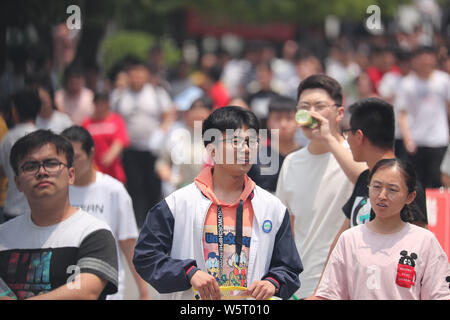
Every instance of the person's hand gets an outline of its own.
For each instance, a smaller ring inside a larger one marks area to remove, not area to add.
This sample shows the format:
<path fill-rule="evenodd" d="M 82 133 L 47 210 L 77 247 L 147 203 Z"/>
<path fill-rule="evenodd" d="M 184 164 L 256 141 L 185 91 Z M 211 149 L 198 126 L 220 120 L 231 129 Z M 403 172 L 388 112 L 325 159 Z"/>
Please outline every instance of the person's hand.
<path fill-rule="evenodd" d="M 101 164 L 106 167 L 108 167 L 112 164 L 115 159 L 115 157 L 110 153 L 106 153 L 101 160 Z"/>
<path fill-rule="evenodd" d="M 139 299 L 142 300 L 151 300 L 151 298 L 148 290 L 144 291 L 146 292 L 140 292 L 140 295 Z"/>
<path fill-rule="evenodd" d="M 276 290 L 276 288 L 270 281 L 264 280 L 260 280 L 253 282 L 247 291 L 249 295 L 257 300 L 266 300 L 268 299 L 275 294 Z"/>
<path fill-rule="evenodd" d="M 416 153 L 417 149 L 417 146 L 414 140 L 410 138 L 405 138 L 403 139 L 405 148 L 408 153 L 412 155 Z"/>
<path fill-rule="evenodd" d="M 203 271 L 199 270 L 200 271 L 195 272 L 191 279 L 190 283 L 191 283 L 192 287 L 198 291 L 200 295 L 202 300 L 220 300 L 221 298 L 220 289 L 218 284 L 215 278 L 211 275 Z"/>
<path fill-rule="evenodd" d="M 331 133 L 328 119 L 324 117 L 319 113 L 312 110 L 308 112 L 310 113 L 312 117 L 316 119 L 318 123 L 318 126 L 311 131 L 312 134 L 314 138 L 320 139 L 326 141 L 329 139 L 334 139 L 334 138 Z"/>

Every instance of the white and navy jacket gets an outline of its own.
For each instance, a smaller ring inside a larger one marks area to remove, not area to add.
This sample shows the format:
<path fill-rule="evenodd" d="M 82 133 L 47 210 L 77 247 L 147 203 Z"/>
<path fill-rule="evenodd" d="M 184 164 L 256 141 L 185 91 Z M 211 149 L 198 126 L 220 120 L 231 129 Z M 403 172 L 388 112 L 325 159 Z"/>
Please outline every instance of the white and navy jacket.
<path fill-rule="evenodd" d="M 137 272 L 161 294 L 161 299 L 193 299 L 193 291 L 186 275 L 186 268 L 193 265 L 206 272 L 203 245 L 204 226 L 207 213 L 212 203 L 201 191 L 196 184 L 192 183 L 184 188 L 177 190 L 152 208 L 149 212 L 139 237 L 135 250 L 133 262 Z M 248 283 L 267 278 L 274 278 L 279 284 L 279 291 L 277 295 L 284 299 L 288 299 L 300 286 L 298 275 L 304 270 L 292 235 L 289 214 L 286 208 L 279 199 L 263 189 L 257 186 L 253 189 L 253 197 L 251 201 L 254 213 L 248 268 Z"/>

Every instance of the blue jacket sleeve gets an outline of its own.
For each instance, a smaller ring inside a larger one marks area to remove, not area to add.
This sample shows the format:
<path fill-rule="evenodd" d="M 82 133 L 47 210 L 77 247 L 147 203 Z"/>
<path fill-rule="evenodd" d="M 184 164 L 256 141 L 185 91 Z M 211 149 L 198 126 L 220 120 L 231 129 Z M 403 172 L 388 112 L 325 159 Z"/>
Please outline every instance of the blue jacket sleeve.
<path fill-rule="evenodd" d="M 141 277 L 155 288 L 160 293 L 168 293 L 187 290 L 191 287 L 186 275 L 186 268 L 191 265 L 196 266 L 195 260 L 191 259 L 182 260 L 170 258 L 170 253 L 172 245 L 174 228 L 174 218 L 165 200 L 163 200 L 156 205 L 148 212 L 147 217 L 139 236 L 134 253 L 133 262 L 136 270 Z"/>
<path fill-rule="evenodd" d="M 271 277 L 277 280 L 280 286 L 278 294 L 282 299 L 289 299 L 300 287 L 299 275 L 304 269 L 293 238 L 288 210 L 286 210 L 283 221 L 276 235 L 273 252 L 268 273 L 263 278 Z"/>

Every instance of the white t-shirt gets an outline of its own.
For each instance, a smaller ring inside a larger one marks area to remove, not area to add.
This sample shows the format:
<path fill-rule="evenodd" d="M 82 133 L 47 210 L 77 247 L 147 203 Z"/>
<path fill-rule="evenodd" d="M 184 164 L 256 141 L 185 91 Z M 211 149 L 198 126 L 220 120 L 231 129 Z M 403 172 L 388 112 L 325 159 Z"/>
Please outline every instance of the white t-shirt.
<path fill-rule="evenodd" d="M 49 129 L 56 133 L 60 133 L 67 128 L 73 125 L 73 123 L 69 116 L 66 114 L 55 110 L 50 118 L 46 119 L 43 118 L 38 115 L 36 119 L 36 125 L 39 129 L 43 129 L 47 130 Z"/>
<path fill-rule="evenodd" d="M 450 175 L 450 143 L 447 148 L 447 150 L 443 160 L 440 168 L 441 172 L 442 173 L 446 173 L 444 174 Z"/>
<path fill-rule="evenodd" d="M 226 63 L 223 69 L 222 76 L 221 80 L 222 80 L 230 95 L 231 96 L 239 96 L 239 86 L 243 84 L 243 80 L 246 74 L 250 72 L 251 68 L 251 63 L 244 59 L 232 59 Z"/>
<path fill-rule="evenodd" d="M 97 171 L 95 183 L 84 187 L 78 187 L 73 185 L 69 187 L 69 199 L 72 206 L 78 207 L 107 223 L 111 229 L 116 240 L 116 244 L 118 253 L 118 264 L 119 282 L 117 294 L 108 297 L 108 299 L 123 299 L 125 280 L 124 282 L 125 272 L 122 263 L 122 254 L 119 246 L 118 241 L 130 239 L 137 239 L 138 233 L 131 198 L 122 183 L 110 176 Z"/>
<path fill-rule="evenodd" d="M 395 72 L 387 72 L 382 78 L 380 82 L 378 87 L 378 91 L 381 97 L 391 101 L 395 101 L 396 94 L 401 81 L 404 77 L 402 75 Z M 395 124 L 395 139 L 402 139 L 402 135 L 399 126 L 398 119 L 398 115 L 399 111 L 394 104 Z"/>
<path fill-rule="evenodd" d="M 295 293 L 298 298 L 304 298 L 312 295 L 320 278 L 331 244 L 346 218 L 342 213 L 342 208 L 352 193 L 353 185 L 346 176 L 333 155 L 329 153 L 314 155 L 309 152 L 308 146 L 288 155 L 284 161 L 280 172 L 277 186 L 276 195 L 286 206 L 291 214 L 295 217 L 294 226 L 294 232 L 295 242 L 305 270 L 300 274 L 301 288 Z M 345 145 L 348 149 L 348 144 L 344 141 Z"/>
<path fill-rule="evenodd" d="M 130 146 L 141 151 L 149 151 L 149 139 L 153 133 L 161 124 L 163 113 L 168 111 L 172 104 L 172 100 L 166 91 L 160 87 L 155 87 L 146 83 L 140 92 L 134 92 L 129 89 L 125 91 L 116 105 L 117 109 L 115 111 L 122 115 L 127 125 L 131 143 Z"/>
<path fill-rule="evenodd" d="M 395 103 L 395 107 L 400 111 L 404 110 L 407 112 L 409 129 L 413 139 L 419 147 L 443 147 L 448 145 L 449 141 L 449 132 L 447 116 L 447 103 L 450 103 L 450 75 L 441 71 L 435 70 L 428 79 L 425 80 L 418 77 L 415 73 L 411 73 L 402 80 L 399 87 Z"/>
<path fill-rule="evenodd" d="M 18 124 L 5 134 L 0 144 L 0 163 L 8 179 L 8 183 L 6 199 L 4 207 L 4 212 L 11 216 L 17 216 L 31 212 L 26 198 L 23 193 L 18 191 L 14 180 L 15 174 L 10 164 L 9 159 L 12 147 L 18 140 L 27 134 L 37 130 L 38 129 L 34 124 L 28 123 Z"/>
<path fill-rule="evenodd" d="M 423 228 L 407 223 L 399 232 L 392 234 L 381 234 L 371 231 L 366 224 L 348 229 L 341 235 L 331 256 L 318 289 L 316 296 L 334 300 L 423 300 L 450 299 L 449 283 L 445 280 L 450 273 L 450 266 L 446 255 L 433 233 Z"/>

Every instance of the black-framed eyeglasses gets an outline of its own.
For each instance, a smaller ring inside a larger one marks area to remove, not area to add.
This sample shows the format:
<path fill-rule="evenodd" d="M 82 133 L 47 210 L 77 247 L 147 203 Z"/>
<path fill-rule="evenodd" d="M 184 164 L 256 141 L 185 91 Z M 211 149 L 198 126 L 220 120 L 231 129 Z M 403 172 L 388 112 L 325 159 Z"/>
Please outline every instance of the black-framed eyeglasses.
<path fill-rule="evenodd" d="M 46 172 L 52 174 L 58 172 L 61 168 L 61 166 L 65 166 L 68 167 L 68 165 L 56 159 L 47 159 L 41 162 L 35 161 L 33 161 L 25 162 L 21 167 L 22 172 L 27 175 L 37 174 L 42 166 Z"/>
<path fill-rule="evenodd" d="M 254 148 L 258 147 L 259 143 L 259 138 L 253 137 L 245 137 L 247 138 L 239 137 L 235 137 L 231 138 L 227 138 L 219 140 L 217 141 L 222 142 L 231 142 L 232 146 L 236 149 L 240 149 L 244 148 L 244 143 L 250 148 Z"/>
<path fill-rule="evenodd" d="M 342 136 L 345 137 L 343 138 L 347 140 L 349 135 L 349 132 L 352 132 L 353 133 L 357 131 L 358 129 L 349 128 L 347 129 L 343 129 L 342 132 Z"/>
<path fill-rule="evenodd" d="M 316 112 L 320 112 L 324 110 L 329 107 L 334 106 L 340 107 L 342 105 L 338 104 L 334 103 L 335 104 L 330 104 L 326 102 L 319 102 L 311 104 L 306 102 L 299 102 L 298 107 L 298 108 L 303 110 L 310 111 L 313 107 Z"/>

